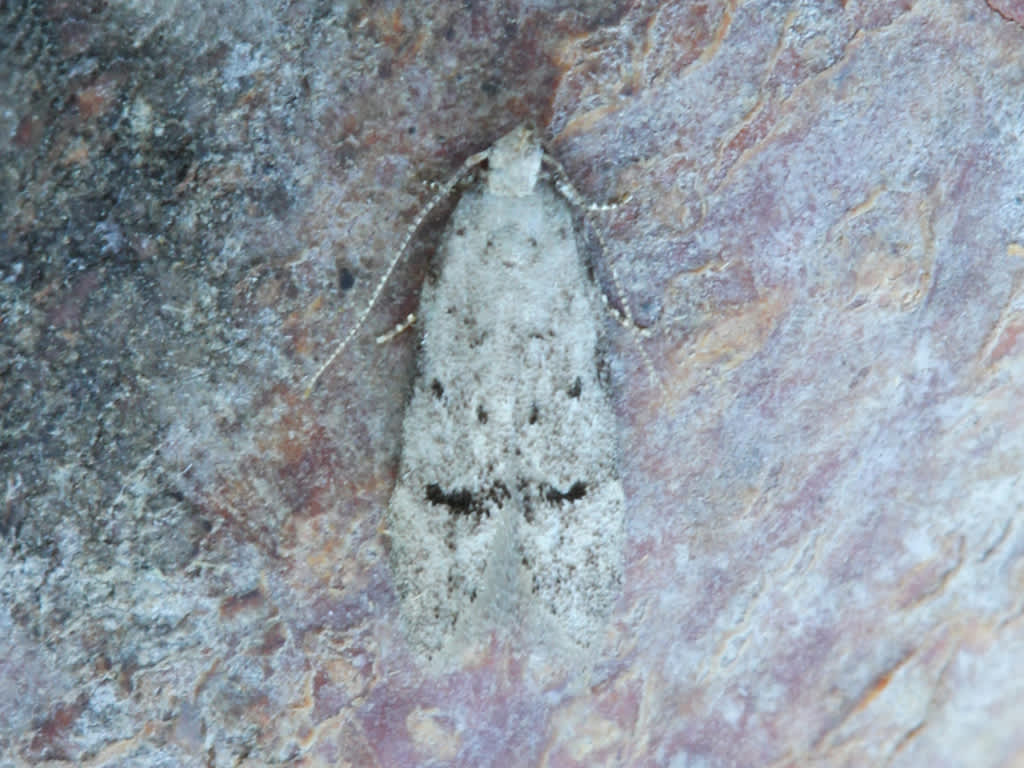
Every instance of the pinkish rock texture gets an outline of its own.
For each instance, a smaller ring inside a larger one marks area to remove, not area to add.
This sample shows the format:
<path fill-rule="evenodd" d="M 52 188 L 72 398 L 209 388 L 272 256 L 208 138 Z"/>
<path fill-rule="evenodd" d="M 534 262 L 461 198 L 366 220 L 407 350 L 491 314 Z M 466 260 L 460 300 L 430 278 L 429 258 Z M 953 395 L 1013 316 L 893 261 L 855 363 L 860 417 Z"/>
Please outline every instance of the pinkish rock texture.
<path fill-rule="evenodd" d="M 19 0 L 0 8 L 6 45 L 0 48 L 0 279 L 3 508 L 0 513 L 0 766 L 315 766 L 1012 766 L 1024 760 L 1024 162 L 1024 34 L 1020 2 L 871 1 L 636 4 L 409 4 L 68 2 Z M 580 188 L 594 199 L 631 198 L 598 222 L 635 313 L 654 333 L 643 345 L 659 381 L 652 384 L 635 338 L 620 331 L 610 352 L 629 514 L 626 587 L 600 656 L 585 680 L 522 657 L 503 640 L 439 676 L 419 670 L 404 645 L 379 522 L 394 480 L 400 420 L 414 360 L 413 334 L 380 348 L 371 340 L 411 310 L 439 227 L 428 224 L 358 342 L 307 401 L 302 386 L 361 308 L 434 181 L 522 119 L 536 121 Z"/>

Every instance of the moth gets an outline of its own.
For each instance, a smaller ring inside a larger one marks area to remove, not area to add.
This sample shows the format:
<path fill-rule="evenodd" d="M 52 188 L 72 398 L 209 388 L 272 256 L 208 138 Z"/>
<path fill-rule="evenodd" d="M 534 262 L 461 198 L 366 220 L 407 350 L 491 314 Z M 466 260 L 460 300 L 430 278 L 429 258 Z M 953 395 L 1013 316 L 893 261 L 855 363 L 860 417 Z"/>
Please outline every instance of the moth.
<path fill-rule="evenodd" d="M 422 657 L 439 658 L 490 638 L 492 632 L 573 652 L 596 645 L 621 589 L 625 499 L 617 468 L 616 422 L 601 374 L 601 333 L 606 317 L 601 295 L 580 255 L 569 201 L 579 200 L 557 162 L 546 155 L 532 128 L 521 125 L 469 160 L 440 192 L 447 195 L 470 169 L 478 169 L 480 180 L 464 191 L 439 242 L 437 279 L 423 285 L 418 316 L 420 336 L 417 370 L 402 429 L 402 450 L 396 484 L 385 514 L 384 528 L 390 539 L 390 562 L 409 641 Z M 410 236 L 427 214 L 423 211 L 410 228 Z"/>

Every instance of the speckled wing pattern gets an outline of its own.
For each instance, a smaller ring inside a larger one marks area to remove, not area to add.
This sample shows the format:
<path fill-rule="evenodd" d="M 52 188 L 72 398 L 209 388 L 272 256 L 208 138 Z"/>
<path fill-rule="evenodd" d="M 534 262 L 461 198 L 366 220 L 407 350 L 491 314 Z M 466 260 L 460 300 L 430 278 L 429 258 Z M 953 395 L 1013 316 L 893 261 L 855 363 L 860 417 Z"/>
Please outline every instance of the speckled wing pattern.
<path fill-rule="evenodd" d="M 569 206 L 540 175 L 541 148 L 524 127 L 505 135 L 488 153 L 487 183 L 467 190 L 455 210 L 440 244 L 440 277 L 423 288 L 419 313 L 422 333 L 418 371 L 403 427 L 403 448 L 397 483 L 386 514 L 391 563 L 410 641 L 429 658 L 505 627 L 575 649 L 596 644 L 621 587 L 624 497 L 617 471 L 615 421 L 599 372 L 599 330 L 604 322 L 600 297 L 579 255 Z"/>

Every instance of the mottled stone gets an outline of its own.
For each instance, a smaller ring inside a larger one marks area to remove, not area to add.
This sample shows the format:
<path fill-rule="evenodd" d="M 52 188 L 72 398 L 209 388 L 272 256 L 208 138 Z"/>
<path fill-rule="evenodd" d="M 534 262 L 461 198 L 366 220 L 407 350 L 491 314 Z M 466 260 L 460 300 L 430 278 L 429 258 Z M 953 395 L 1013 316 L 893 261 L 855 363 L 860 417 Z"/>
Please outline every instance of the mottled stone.
<path fill-rule="evenodd" d="M 1024 754 L 1024 535 L 1020 521 L 1024 456 L 1024 150 L 1021 143 L 1023 12 L 1013 0 L 508 5 L 283 3 L 17 0 L 0 8 L 0 467 L 5 491 L 0 526 L 0 765 L 189 766 L 263 765 L 644 766 L 1013 766 Z M 609 246 L 594 270 L 606 286 L 614 263 L 635 316 L 652 330 L 648 341 L 620 332 L 609 352 L 627 501 L 626 585 L 593 675 L 585 681 L 518 655 L 501 641 L 443 677 L 424 673 L 404 645 L 380 522 L 395 478 L 400 421 L 413 370 L 413 334 L 381 348 L 372 339 L 413 309 L 444 212 L 427 224 L 359 340 L 307 401 L 302 386 L 364 304 L 434 181 L 524 119 L 536 122 L 578 186 L 593 200 L 629 199 L 597 222 Z"/>

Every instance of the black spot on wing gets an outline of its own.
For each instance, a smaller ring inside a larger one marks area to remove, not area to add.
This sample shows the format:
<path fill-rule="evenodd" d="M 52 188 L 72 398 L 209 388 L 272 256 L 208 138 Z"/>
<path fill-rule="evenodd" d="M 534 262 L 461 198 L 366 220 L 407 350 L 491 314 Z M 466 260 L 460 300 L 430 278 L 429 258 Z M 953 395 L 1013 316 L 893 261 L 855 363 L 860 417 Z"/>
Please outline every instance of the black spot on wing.
<path fill-rule="evenodd" d="M 582 481 L 577 481 L 567 490 L 563 491 L 557 488 L 549 487 L 544 491 L 544 498 L 550 502 L 560 504 L 567 501 L 573 502 L 583 498 L 586 495 L 587 489 L 586 483 Z"/>
<path fill-rule="evenodd" d="M 474 500 L 473 495 L 468 489 L 458 489 L 450 491 L 445 491 L 437 484 L 428 484 L 426 488 L 426 500 L 432 504 L 446 506 L 455 514 L 468 514 L 471 510 Z"/>
<path fill-rule="evenodd" d="M 475 493 L 465 488 L 447 490 L 435 483 L 428 484 L 425 489 L 425 497 L 428 502 L 434 505 L 447 507 L 453 515 L 473 515 L 478 519 L 484 516 L 489 517 L 491 508 L 501 508 L 506 500 L 510 498 L 511 494 L 506 485 L 499 480 L 489 487 Z"/>

